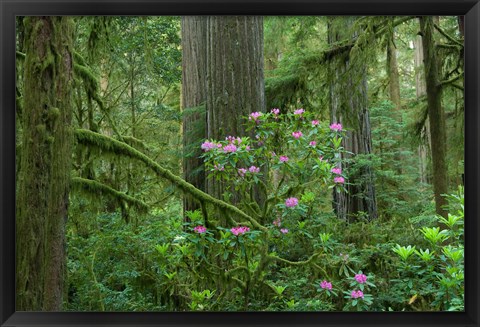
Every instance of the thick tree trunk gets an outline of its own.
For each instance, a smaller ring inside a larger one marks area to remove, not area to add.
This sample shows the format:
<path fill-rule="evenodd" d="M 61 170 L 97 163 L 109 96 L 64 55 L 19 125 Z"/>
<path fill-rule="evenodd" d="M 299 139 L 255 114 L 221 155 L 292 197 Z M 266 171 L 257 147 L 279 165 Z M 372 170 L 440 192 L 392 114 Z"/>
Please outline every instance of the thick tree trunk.
<path fill-rule="evenodd" d="M 370 122 L 367 106 L 367 91 L 366 68 L 361 62 L 351 62 L 348 53 L 336 55 L 330 62 L 330 106 L 332 122 L 340 122 L 348 129 L 347 136 L 342 142 L 346 151 L 351 152 L 352 156 L 346 155 L 344 159 L 355 160 L 356 155 L 367 155 L 372 153 L 372 146 Z M 333 196 L 334 200 L 333 206 L 338 218 L 349 221 L 354 220 L 356 216 L 366 214 L 370 220 L 377 218 L 377 211 L 373 169 L 369 166 L 364 166 L 359 168 L 358 174 L 348 176 L 347 192 L 338 192 L 334 190 Z M 335 18 L 345 20 L 344 24 L 339 25 L 338 21 L 334 23 L 330 22 L 328 31 L 330 44 L 352 37 L 352 34 L 344 33 L 353 23 L 347 19 Z M 350 164 L 345 163 L 343 169 L 348 172 Z M 348 94 L 344 90 L 349 90 Z M 342 26 L 343 30 L 338 29 Z"/>
<path fill-rule="evenodd" d="M 397 60 L 396 49 L 394 42 L 394 33 L 393 30 L 388 41 L 387 50 L 387 72 L 389 80 L 389 91 L 390 99 L 395 106 L 395 110 L 399 117 L 397 118 L 402 119 L 400 114 L 401 110 L 401 105 L 400 82 L 398 68 Z"/>
<path fill-rule="evenodd" d="M 428 109 L 428 114 L 430 122 L 430 133 L 433 171 L 433 182 L 437 215 L 438 214 L 446 217 L 447 212 L 441 207 L 447 203 L 442 194 L 448 193 L 446 157 L 446 133 L 445 114 L 441 104 L 442 88 L 438 85 L 439 79 L 439 72 L 438 61 L 435 49 L 435 42 L 433 38 L 434 25 L 432 16 L 424 16 L 420 18 L 420 26 L 423 39 L 424 64 Z"/>
<path fill-rule="evenodd" d="M 259 16 L 210 16 L 208 20 L 207 35 L 207 82 L 206 88 L 207 132 L 207 138 L 222 139 L 230 135 L 234 136 L 247 135 L 243 126 L 243 117 L 254 111 L 265 111 L 264 80 L 263 73 L 264 69 L 263 48 L 263 18 Z M 213 180 L 207 180 L 206 192 L 221 199 L 225 190 L 223 185 Z M 234 194 L 233 202 L 237 202 L 236 195 Z M 259 199 L 263 198 L 257 193 Z"/>
<path fill-rule="evenodd" d="M 182 40 L 182 95 L 183 121 L 183 145 L 184 149 L 183 162 L 184 179 L 200 190 L 205 191 L 205 174 L 203 161 L 200 157 L 201 153 L 200 143 L 206 138 L 206 115 L 205 110 L 199 107 L 205 104 L 206 98 L 206 46 L 207 16 L 183 16 L 181 20 Z M 198 204 L 189 196 L 185 194 L 184 201 L 184 210 L 192 211 L 199 208 Z"/>
<path fill-rule="evenodd" d="M 72 17 L 30 17 L 25 19 L 25 48 L 26 54 L 24 96 L 24 126 L 21 153 L 21 170 L 17 186 L 16 251 L 16 310 L 60 311 L 62 306 L 65 260 L 65 223 L 67 218 L 68 196 L 71 165 L 72 139 L 71 121 L 72 111 L 70 99 L 72 76 L 72 61 L 71 48 L 73 32 Z"/>

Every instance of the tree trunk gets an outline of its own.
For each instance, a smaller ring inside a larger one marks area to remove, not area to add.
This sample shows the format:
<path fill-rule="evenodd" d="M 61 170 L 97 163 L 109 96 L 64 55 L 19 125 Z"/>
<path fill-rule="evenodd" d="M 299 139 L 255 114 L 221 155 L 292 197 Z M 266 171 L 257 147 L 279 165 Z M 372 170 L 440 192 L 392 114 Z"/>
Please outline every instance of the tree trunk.
<path fill-rule="evenodd" d="M 72 147 L 73 142 L 71 126 L 72 109 L 70 99 L 72 76 L 72 60 L 71 49 L 73 32 L 72 17 L 30 17 L 25 19 L 25 49 L 26 53 L 24 89 L 24 125 L 21 154 L 22 162 L 17 186 L 16 221 L 16 278 L 16 310 L 21 311 L 37 310 L 42 311 L 60 311 L 62 306 L 65 260 L 65 225 L 67 214 Z"/>
<path fill-rule="evenodd" d="M 435 42 L 433 38 L 434 25 L 432 16 L 422 16 L 420 19 L 420 26 L 423 39 L 424 67 L 426 83 L 427 100 L 428 108 L 428 115 L 430 123 L 430 133 L 433 173 L 433 182 L 437 215 L 438 214 L 446 217 L 447 213 L 441 207 L 447 203 L 442 194 L 448 193 L 447 177 L 446 154 L 446 128 L 444 111 L 441 104 L 442 88 L 438 85 L 439 79 L 439 72 L 438 61 L 435 49 Z"/>
<path fill-rule="evenodd" d="M 389 80 L 389 91 L 390 99 L 394 105 L 398 117 L 401 122 L 401 103 L 400 84 L 398 68 L 396 51 L 396 47 L 394 43 L 394 33 L 393 30 L 388 40 L 387 49 L 387 72 Z"/>
<path fill-rule="evenodd" d="M 243 125 L 244 121 L 242 117 L 256 111 L 265 112 L 264 80 L 263 73 L 264 69 L 263 48 L 263 18 L 259 16 L 210 16 L 208 20 L 207 33 L 207 83 L 206 87 L 207 133 L 207 138 L 223 139 L 227 136 L 247 135 Z M 207 192 L 218 198 L 223 198 L 224 185 L 212 180 L 207 180 Z M 237 202 L 237 195 L 230 190 L 233 195 L 233 203 Z M 262 198 L 257 191 L 258 201 Z"/>
<path fill-rule="evenodd" d="M 372 153 L 372 146 L 370 122 L 367 106 L 367 91 L 366 68 L 363 62 L 351 61 L 348 53 L 337 55 L 331 59 L 329 76 L 330 80 L 330 106 L 332 122 L 340 122 L 348 129 L 347 136 L 342 142 L 344 149 L 353 155 L 345 155 L 344 159 L 354 162 L 357 155 L 367 155 Z M 339 219 L 350 221 L 362 214 L 366 214 L 370 220 L 377 218 L 377 211 L 373 169 L 369 166 L 363 166 L 358 169 L 358 174 L 348 176 L 347 192 L 333 191 L 333 204 L 336 214 Z M 328 28 L 328 35 L 330 44 L 352 37 L 352 33 L 344 32 L 353 26 L 350 18 L 334 18 L 344 20 L 343 24 L 330 20 Z M 343 168 L 347 173 L 353 162 L 344 162 Z M 349 90 L 348 94 L 344 90 Z"/>
<path fill-rule="evenodd" d="M 201 153 L 200 143 L 206 138 L 206 116 L 204 107 L 199 107 L 205 104 L 206 98 L 206 40 L 207 16 L 183 16 L 181 20 L 182 42 L 182 99 L 183 117 L 183 146 L 184 150 L 183 161 L 183 170 L 185 180 L 193 185 L 200 190 L 205 191 L 205 174 L 203 161 L 200 157 Z M 199 208 L 198 204 L 190 196 L 184 195 L 184 211 L 193 211 Z"/>

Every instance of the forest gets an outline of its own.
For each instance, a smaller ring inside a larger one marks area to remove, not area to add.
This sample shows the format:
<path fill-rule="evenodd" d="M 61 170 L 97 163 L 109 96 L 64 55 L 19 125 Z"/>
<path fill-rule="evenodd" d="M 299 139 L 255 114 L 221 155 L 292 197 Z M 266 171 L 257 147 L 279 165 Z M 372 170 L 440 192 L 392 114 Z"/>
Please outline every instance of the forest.
<path fill-rule="evenodd" d="M 16 311 L 301 311 L 464 311 L 464 16 L 29 16 L 16 18 Z"/>

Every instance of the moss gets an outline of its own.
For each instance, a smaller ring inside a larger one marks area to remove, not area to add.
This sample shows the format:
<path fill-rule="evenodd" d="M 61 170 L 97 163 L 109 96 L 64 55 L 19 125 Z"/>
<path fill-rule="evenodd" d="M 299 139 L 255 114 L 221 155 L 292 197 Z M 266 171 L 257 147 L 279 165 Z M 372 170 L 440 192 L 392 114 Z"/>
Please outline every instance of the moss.
<path fill-rule="evenodd" d="M 171 182 L 182 191 L 189 194 L 199 201 L 209 203 L 221 209 L 224 209 L 233 214 L 241 218 L 248 220 L 254 227 L 266 232 L 267 228 L 263 226 L 255 219 L 238 208 L 223 201 L 215 198 L 208 194 L 198 189 L 180 177 L 175 175 L 139 151 L 124 143 L 104 135 L 83 129 L 76 129 L 75 136 L 78 142 L 87 145 L 98 147 L 105 151 L 113 152 L 118 155 L 124 155 L 128 157 L 142 161 L 159 176 L 166 179 Z"/>
<path fill-rule="evenodd" d="M 141 212 L 147 212 L 149 207 L 146 203 L 142 201 L 128 195 L 122 192 L 117 191 L 109 186 L 94 180 L 86 179 L 78 177 L 73 177 L 71 180 L 71 184 L 76 190 L 81 189 L 89 192 L 95 194 L 106 195 L 125 202 L 134 207 Z"/>

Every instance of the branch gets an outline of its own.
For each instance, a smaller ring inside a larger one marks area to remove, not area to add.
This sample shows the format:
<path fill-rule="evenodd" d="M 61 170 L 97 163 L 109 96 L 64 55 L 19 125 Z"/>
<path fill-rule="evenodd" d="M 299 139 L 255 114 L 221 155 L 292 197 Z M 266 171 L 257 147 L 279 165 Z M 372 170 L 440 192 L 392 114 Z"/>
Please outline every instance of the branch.
<path fill-rule="evenodd" d="M 463 72 L 447 80 L 440 81 L 437 85 L 439 87 L 441 87 L 447 84 L 451 84 L 459 79 L 464 76 Z"/>
<path fill-rule="evenodd" d="M 443 30 L 441 27 L 434 23 L 434 26 L 436 30 L 450 41 L 458 46 L 460 46 L 462 48 L 464 47 L 463 43 L 462 43 L 455 39 Z"/>
<path fill-rule="evenodd" d="M 122 200 L 128 203 L 145 212 L 148 210 L 148 205 L 144 202 L 128 195 L 122 192 L 117 191 L 109 186 L 94 180 L 86 179 L 78 177 L 74 177 L 70 180 L 73 186 L 87 191 L 96 194 L 106 194 Z"/>
<path fill-rule="evenodd" d="M 320 253 L 313 253 L 307 260 L 301 261 L 292 261 L 285 259 L 279 257 L 275 255 L 268 255 L 268 257 L 269 259 L 285 263 L 291 265 L 295 266 L 299 266 L 308 264 L 314 259 L 320 255 Z"/>
<path fill-rule="evenodd" d="M 119 155 L 124 155 L 128 157 L 142 161 L 160 177 L 164 178 L 171 182 L 182 191 L 191 195 L 200 201 L 208 202 L 217 207 L 222 208 L 228 211 L 246 219 L 255 227 L 267 233 L 267 228 L 263 226 L 255 219 L 236 207 L 221 200 L 217 199 L 206 193 L 196 188 L 192 185 L 163 167 L 139 151 L 124 143 L 104 135 L 83 129 L 77 129 L 75 132 L 75 136 L 79 143 L 98 147 L 105 151 L 112 152 Z"/>

